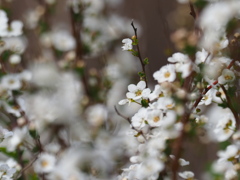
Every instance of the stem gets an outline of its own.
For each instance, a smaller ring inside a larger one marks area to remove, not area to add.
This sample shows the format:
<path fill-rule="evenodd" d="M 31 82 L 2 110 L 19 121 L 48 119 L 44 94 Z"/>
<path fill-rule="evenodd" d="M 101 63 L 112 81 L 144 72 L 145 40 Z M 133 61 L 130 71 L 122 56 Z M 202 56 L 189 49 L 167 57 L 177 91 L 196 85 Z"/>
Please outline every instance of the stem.
<path fill-rule="evenodd" d="M 138 132 L 138 135 L 142 135 L 145 139 L 146 141 L 146 138 L 142 131 L 140 131 L 131 125 L 131 121 L 130 118 L 123 115 L 119 112 L 115 104 L 114 108 L 117 114 L 124 119 L 128 121 L 131 126 L 132 129 Z"/>
<path fill-rule="evenodd" d="M 83 52 L 81 38 L 80 31 L 81 33 L 81 26 L 82 22 L 76 22 L 74 16 L 74 12 L 72 8 L 71 7 L 69 8 L 71 20 L 72 32 L 73 35 L 75 39 L 76 45 L 76 50 L 75 48 L 76 56 L 75 64 L 77 64 L 78 61 L 83 59 Z M 82 81 L 84 86 L 85 92 L 90 98 L 90 93 L 86 76 L 84 72 L 83 73 L 81 76 Z"/>
<path fill-rule="evenodd" d="M 21 177 L 21 176 L 26 170 L 32 166 L 32 165 L 38 158 L 39 153 L 37 153 L 35 157 L 34 157 L 30 163 L 29 163 L 20 171 L 18 176 L 17 179 Z"/>
<path fill-rule="evenodd" d="M 192 108 L 192 110 L 197 107 L 199 103 L 202 99 L 205 94 L 214 86 L 211 85 L 209 86 L 205 89 L 203 91 L 201 94 L 201 95 L 195 102 Z M 232 60 L 230 64 L 228 65 L 227 69 L 229 69 L 235 64 L 233 63 L 237 60 Z M 214 85 L 218 84 L 218 80 L 214 81 L 213 85 Z"/>
<path fill-rule="evenodd" d="M 146 81 L 146 89 L 148 86 L 146 75 L 146 72 L 145 65 L 142 58 L 140 51 L 140 49 L 138 44 L 137 42 L 137 46 L 136 44 L 138 53 L 139 60 L 141 64 L 142 70 L 145 75 L 144 78 L 145 83 Z M 137 40 L 138 40 L 137 29 L 134 25 L 133 21 L 132 20 L 131 26 L 132 26 Z"/>
<path fill-rule="evenodd" d="M 190 14 L 196 21 L 197 17 L 197 14 L 196 13 L 193 5 L 192 2 L 189 2 L 190 9 L 191 11 L 190 10 Z"/>

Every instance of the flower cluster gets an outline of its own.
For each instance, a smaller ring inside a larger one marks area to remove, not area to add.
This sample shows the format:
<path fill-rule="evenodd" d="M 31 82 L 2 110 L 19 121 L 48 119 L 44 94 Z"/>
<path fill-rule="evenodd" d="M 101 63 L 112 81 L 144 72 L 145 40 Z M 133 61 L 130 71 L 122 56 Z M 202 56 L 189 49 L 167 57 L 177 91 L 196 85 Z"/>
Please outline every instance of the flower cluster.
<path fill-rule="evenodd" d="M 238 105 L 240 101 L 239 85 L 240 63 L 239 1 L 225 1 L 197 0 L 193 1 L 177 0 L 181 3 L 189 5 L 190 14 L 195 21 L 193 31 L 182 28 L 173 33 L 171 38 L 178 50 L 167 58 L 168 63 L 153 73 L 154 82 L 151 82 L 147 72 L 147 67 L 151 60 L 143 57 L 138 24 L 133 21 L 127 28 L 126 19 L 117 14 L 112 15 L 112 10 L 119 7 L 120 0 L 69 0 L 65 1 L 47 0 L 38 1 L 37 7 L 24 11 L 19 20 L 13 20 L 11 12 L 11 1 L 3 0 L 4 4 L 0 4 L 0 168 L 0 180 L 27 179 L 34 180 L 38 179 L 49 180 L 87 179 L 100 180 L 106 179 L 135 180 L 184 179 L 188 180 L 201 179 L 219 179 L 234 180 L 238 178 L 240 171 L 240 111 Z M 210 155 L 212 160 L 217 157 L 211 164 L 206 172 L 200 172 L 201 168 L 195 168 L 195 164 L 208 163 L 208 159 L 199 154 L 199 150 L 210 145 L 214 147 Z M 58 12 L 62 11 L 69 21 L 64 24 L 58 22 Z M 131 78 L 136 74 L 138 78 Z"/>

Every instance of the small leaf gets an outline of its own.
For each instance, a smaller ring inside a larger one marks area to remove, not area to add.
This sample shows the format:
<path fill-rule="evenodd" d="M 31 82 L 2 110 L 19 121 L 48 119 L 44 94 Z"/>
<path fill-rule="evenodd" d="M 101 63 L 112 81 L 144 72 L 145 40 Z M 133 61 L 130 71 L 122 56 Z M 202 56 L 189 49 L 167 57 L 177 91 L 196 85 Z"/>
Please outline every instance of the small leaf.
<path fill-rule="evenodd" d="M 146 74 L 145 73 L 141 71 L 142 72 L 138 72 L 138 74 L 140 77 L 141 78 L 147 77 L 146 76 Z"/>
<path fill-rule="evenodd" d="M 146 99 L 142 99 L 141 101 L 141 105 L 146 108 L 147 107 L 149 106 L 148 101 Z"/>
<path fill-rule="evenodd" d="M 143 61 L 143 63 L 146 64 L 144 65 L 149 64 L 149 59 L 147 58 L 146 57 Z"/>

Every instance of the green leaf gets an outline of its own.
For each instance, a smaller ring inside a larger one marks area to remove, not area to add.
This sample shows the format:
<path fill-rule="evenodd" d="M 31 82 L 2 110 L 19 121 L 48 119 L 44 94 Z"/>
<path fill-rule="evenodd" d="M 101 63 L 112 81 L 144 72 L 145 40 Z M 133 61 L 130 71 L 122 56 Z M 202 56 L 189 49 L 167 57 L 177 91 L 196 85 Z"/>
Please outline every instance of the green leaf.
<path fill-rule="evenodd" d="M 31 180 L 39 180 L 38 176 L 36 175 L 38 174 L 31 174 L 33 175 L 29 175 L 28 179 Z"/>
<path fill-rule="evenodd" d="M 135 52 L 133 49 L 131 50 L 132 54 L 133 55 L 137 57 L 139 56 L 139 54 L 136 50 Z"/>
<path fill-rule="evenodd" d="M 15 159 L 17 159 L 17 153 L 15 152 L 8 152 L 6 148 L 4 147 L 0 147 L 0 152 L 1 152 L 6 155 Z"/>
<path fill-rule="evenodd" d="M 217 105 L 225 109 L 226 108 L 228 108 L 228 103 L 225 101 Z"/>
<path fill-rule="evenodd" d="M 189 55 L 190 56 L 194 56 L 195 55 L 197 51 L 197 47 L 196 46 L 186 45 L 184 49 L 183 48 L 183 52 Z"/>
<path fill-rule="evenodd" d="M 146 75 L 145 73 L 141 71 L 142 72 L 138 72 L 138 76 L 139 75 L 141 79 L 147 76 Z"/>
<path fill-rule="evenodd" d="M 9 58 L 13 53 L 12 51 L 8 50 L 7 50 L 3 52 L 1 56 L 3 61 L 7 61 Z"/>
<path fill-rule="evenodd" d="M 207 6 L 208 2 L 205 0 L 198 0 L 194 2 L 194 4 L 197 8 L 202 9 L 206 6 Z"/>
<path fill-rule="evenodd" d="M 141 101 L 141 105 L 146 108 L 147 107 L 149 106 L 148 101 L 146 99 L 142 99 Z"/>
<path fill-rule="evenodd" d="M 143 61 L 143 63 L 146 64 L 144 65 L 149 64 L 149 59 L 147 58 L 146 57 Z"/>
<path fill-rule="evenodd" d="M 138 45 L 138 39 L 134 38 L 136 39 L 133 39 L 132 45 Z"/>

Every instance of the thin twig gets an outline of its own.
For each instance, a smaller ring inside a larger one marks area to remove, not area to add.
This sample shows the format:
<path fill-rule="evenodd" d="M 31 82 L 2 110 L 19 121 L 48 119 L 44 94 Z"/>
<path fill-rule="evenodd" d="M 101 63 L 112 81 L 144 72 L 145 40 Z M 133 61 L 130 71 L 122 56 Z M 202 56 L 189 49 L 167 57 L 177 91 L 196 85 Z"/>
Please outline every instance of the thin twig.
<path fill-rule="evenodd" d="M 137 42 L 137 46 L 136 44 L 138 53 L 139 60 L 141 64 L 142 70 L 144 74 L 144 80 L 146 83 L 146 87 L 148 87 L 147 79 L 146 76 L 146 72 L 145 65 L 142 58 L 140 51 L 139 45 Z M 134 25 L 134 23 L 132 20 L 131 26 L 132 26 L 137 40 L 138 40 L 137 29 Z"/>
<path fill-rule="evenodd" d="M 114 107 L 114 108 L 117 114 L 121 117 L 126 120 L 131 124 L 131 122 L 130 118 L 123 115 L 119 112 L 115 104 Z"/>
<path fill-rule="evenodd" d="M 196 13 L 193 5 L 192 2 L 189 2 L 190 9 L 191 11 L 190 10 L 190 14 L 196 21 L 197 15 Z"/>
<path fill-rule="evenodd" d="M 29 163 L 20 171 L 18 176 L 17 179 L 21 177 L 21 176 L 27 169 L 31 167 L 34 162 L 38 159 L 38 155 L 41 153 L 37 153 L 35 157 L 32 159 L 30 163 Z"/>
<path fill-rule="evenodd" d="M 192 110 L 197 107 L 199 103 L 202 99 L 205 94 L 211 89 L 212 89 L 213 86 L 211 84 L 210 86 L 209 86 L 205 89 L 203 91 L 201 94 L 201 95 L 195 102 L 192 108 Z M 230 64 L 228 65 L 227 69 L 230 69 L 234 64 L 236 60 L 232 60 Z M 213 85 L 214 85 L 218 84 L 218 80 L 217 80 L 213 82 Z"/>
<path fill-rule="evenodd" d="M 74 16 L 74 12 L 72 8 L 70 6 L 69 10 L 71 19 L 72 33 L 74 37 L 76 44 L 76 48 L 75 50 L 76 54 L 76 58 L 75 63 L 77 66 L 77 62 L 80 60 L 83 60 L 83 51 L 81 37 L 81 33 L 80 35 L 81 30 L 81 26 L 82 22 L 76 22 Z M 85 74 L 85 70 L 81 76 L 82 81 L 84 86 L 85 92 L 90 98 L 90 93 L 88 84 L 86 75 Z"/>
<path fill-rule="evenodd" d="M 138 135 L 142 135 L 146 141 L 146 138 L 142 131 L 140 131 L 134 127 L 132 126 L 130 118 L 123 115 L 119 112 L 115 104 L 114 108 L 117 114 L 124 119 L 128 121 L 131 126 L 131 128 L 137 132 L 138 132 Z"/>

